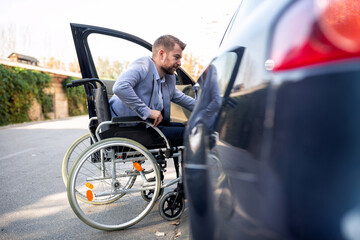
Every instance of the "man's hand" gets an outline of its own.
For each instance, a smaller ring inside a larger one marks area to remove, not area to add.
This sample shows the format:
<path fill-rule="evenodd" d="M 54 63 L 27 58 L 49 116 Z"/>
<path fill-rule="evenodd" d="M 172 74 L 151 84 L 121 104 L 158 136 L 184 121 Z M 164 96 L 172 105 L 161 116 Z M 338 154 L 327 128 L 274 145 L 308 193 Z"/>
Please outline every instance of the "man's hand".
<path fill-rule="evenodd" d="M 163 117 L 160 111 L 155 110 L 151 109 L 150 115 L 149 117 L 150 119 L 154 119 L 153 127 L 156 127 L 163 119 Z"/>

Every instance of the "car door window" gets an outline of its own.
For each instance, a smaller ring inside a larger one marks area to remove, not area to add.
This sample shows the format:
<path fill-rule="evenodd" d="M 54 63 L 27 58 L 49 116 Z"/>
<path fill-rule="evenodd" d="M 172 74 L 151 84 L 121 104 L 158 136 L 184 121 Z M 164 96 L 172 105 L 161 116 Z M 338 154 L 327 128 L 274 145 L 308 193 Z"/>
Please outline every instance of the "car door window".
<path fill-rule="evenodd" d="M 213 61 L 211 65 L 216 69 L 217 78 L 217 82 L 219 86 L 221 96 L 223 97 L 225 93 L 228 86 L 229 81 L 230 81 L 233 70 L 236 63 L 237 58 L 237 54 L 234 52 L 226 52 L 226 53 L 222 55 L 214 60 Z"/>
<path fill-rule="evenodd" d="M 232 19 L 223 37 L 222 42 L 227 40 L 227 38 L 232 38 L 235 33 L 236 36 L 237 31 L 231 31 L 234 29 L 241 29 L 245 24 L 245 23 L 253 11 L 257 8 L 263 3 L 268 0 L 241 0 L 239 6 Z"/>
<path fill-rule="evenodd" d="M 142 47 L 132 42 L 123 39 L 110 36 L 106 35 L 93 33 L 88 36 L 88 43 L 97 73 L 100 79 L 116 80 L 128 67 L 131 62 L 141 57 L 146 56 L 151 56 L 151 52 L 149 50 Z"/>
<path fill-rule="evenodd" d="M 199 121 L 203 122 L 206 128 L 213 130 L 215 122 L 221 107 L 222 102 L 226 99 L 229 94 L 232 84 L 234 81 L 244 50 L 245 49 L 241 47 L 233 51 L 227 52 L 215 58 L 206 69 L 200 77 L 198 81 L 200 88 L 196 107 L 192 115 L 191 120 L 189 123 L 191 128 L 195 126 Z"/>

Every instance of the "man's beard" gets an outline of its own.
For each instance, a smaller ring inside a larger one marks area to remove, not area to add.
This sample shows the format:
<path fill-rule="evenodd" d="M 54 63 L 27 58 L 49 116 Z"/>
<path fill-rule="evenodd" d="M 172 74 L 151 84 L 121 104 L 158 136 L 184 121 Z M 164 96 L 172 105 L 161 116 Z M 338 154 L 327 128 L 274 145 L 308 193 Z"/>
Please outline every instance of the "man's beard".
<path fill-rule="evenodd" d="M 165 73 L 169 75 L 173 75 L 178 67 L 177 67 L 172 66 L 167 68 L 163 67 L 162 68 L 162 69 Z M 176 70 L 173 70 L 174 69 Z"/>

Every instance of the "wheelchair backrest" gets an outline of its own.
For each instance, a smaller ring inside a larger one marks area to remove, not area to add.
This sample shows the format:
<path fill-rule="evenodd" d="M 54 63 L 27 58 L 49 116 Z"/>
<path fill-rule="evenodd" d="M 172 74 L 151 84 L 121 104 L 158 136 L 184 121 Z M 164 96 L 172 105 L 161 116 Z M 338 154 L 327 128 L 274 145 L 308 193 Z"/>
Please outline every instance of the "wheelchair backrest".
<path fill-rule="evenodd" d="M 107 81 L 105 86 L 105 82 L 96 78 L 83 78 L 85 79 L 74 80 L 73 79 L 71 83 L 67 84 L 67 87 L 73 87 L 84 86 L 87 98 L 89 115 L 89 118 L 97 117 L 97 123 L 92 122 L 90 128 L 95 129 L 100 122 L 106 121 L 110 121 L 111 119 L 109 104 L 108 100 L 109 100 L 107 88 L 112 91 L 112 86 L 114 83 L 114 81 L 111 82 Z"/>
<path fill-rule="evenodd" d="M 101 80 L 105 86 L 106 87 L 107 95 L 107 96 L 109 100 L 112 96 L 114 94 L 112 88 L 113 90 L 113 85 L 115 84 L 115 80 Z"/>
<path fill-rule="evenodd" d="M 99 88 L 93 89 L 91 90 L 94 98 L 94 103 L 96 111 L 96 115 L 98 120 L 98 123 L 100 123 L 104 121 L 108 121 L 111 120 L 111 116 L 110 111 L 108 99 L 107 90 L 105 86 L 100 86 Z"/>

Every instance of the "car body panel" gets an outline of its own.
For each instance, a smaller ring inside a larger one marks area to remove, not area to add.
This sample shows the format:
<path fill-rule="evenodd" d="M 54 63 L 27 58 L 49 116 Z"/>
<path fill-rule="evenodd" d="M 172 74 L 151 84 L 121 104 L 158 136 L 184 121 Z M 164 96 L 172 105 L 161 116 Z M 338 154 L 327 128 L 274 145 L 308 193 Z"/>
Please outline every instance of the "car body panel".
<path fill-rule="evenodd" d="M 360 136 L 358 121 L 360 60 L 356 59 L 314 65 L 279 73 L 266 70 L 266 63 L 269 58 L 274 29 L 284 13 L 294 6 L 297 1 L 277 0 L 258 1 L 243 0 L 227 30 L 217 53 L 217 57 L 239 47 L 245 50 L 233 83 L 229 84 L 214 122 L 208 126 L 207 119 L 201 121 L 201 105 L 205 105 L 200 91 L 199 100 L 191 116 L 184 140 L 185 146 L 185 185 L 189 201 L 189 214 L 193 239 L 249 239 L 347 239 L 344 222 L 349 213 L 359 217 L 360 192 L 359 187 L 360 151 L 358 147 Z M 212 236 L 200 229 L 211 229 Z M 203 220 L 205 215 L 212 219 Z"/>

